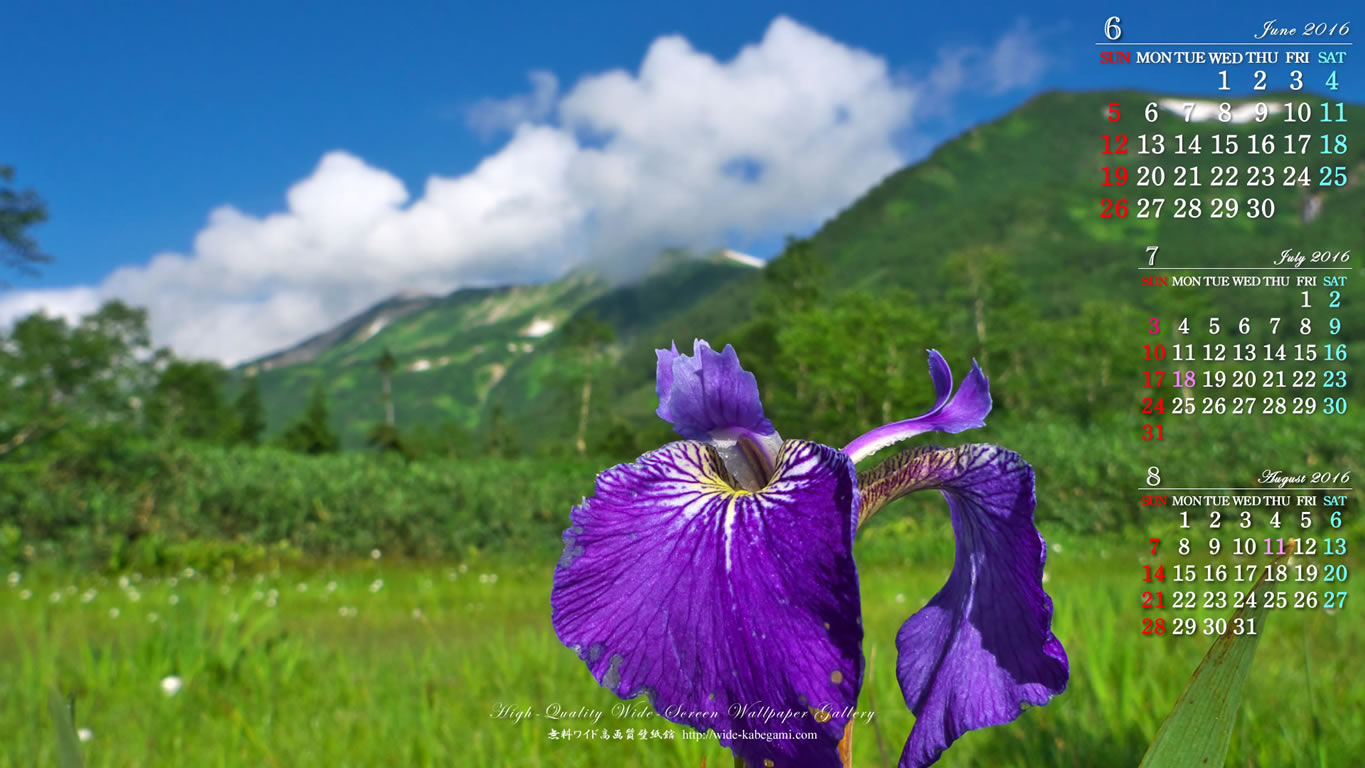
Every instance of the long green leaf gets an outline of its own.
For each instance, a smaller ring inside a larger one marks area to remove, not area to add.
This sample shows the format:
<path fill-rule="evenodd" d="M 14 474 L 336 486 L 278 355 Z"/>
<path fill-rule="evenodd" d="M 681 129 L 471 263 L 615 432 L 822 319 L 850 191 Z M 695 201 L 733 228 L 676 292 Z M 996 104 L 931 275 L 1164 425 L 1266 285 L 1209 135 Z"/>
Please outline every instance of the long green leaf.
<path fill-rule="evenodd" d="M 48 708 L 53 720 L 57 735 L 58 761 L 60 768 L 83 768 L 83 761 L 80 754 L 78 739 L 67 703 L 57 689 L 49 689 Z"/>
<path fill-rule="evenodd" d="M 1158 731 L 1139 768 L 1215 768 L 1225 764 L 1243 688 L 1264 624 L 1268 606 L 1261 601 L 1255 608 L 1245 606 L 1237 611 L 1229 622 L 1227 631 L 1216 640 L 1194 673 L 1185 690 Z M 1247 620 L 1254 621 L 1257 634 L 1233 634 L 1239 618 L 1244 627 Z M 1287 561 L 1287 553 L 1271 560 L 1271 567 Z M 1252 595 L 1259 591 L 1265 581 L 1264 574 L 1252 589 Z"/>

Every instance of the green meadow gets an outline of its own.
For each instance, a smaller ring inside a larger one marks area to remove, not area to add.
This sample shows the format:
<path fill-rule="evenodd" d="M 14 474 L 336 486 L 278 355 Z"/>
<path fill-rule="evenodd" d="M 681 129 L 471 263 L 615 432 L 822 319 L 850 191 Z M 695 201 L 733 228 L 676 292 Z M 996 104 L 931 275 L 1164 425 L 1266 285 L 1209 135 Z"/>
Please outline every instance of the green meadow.
<path fill-rule="evenodd" d="M 264 558 L 250 571 L 97 574 L 45 568 L 40 562 L 11 572 L 0 592 L 0 765 L 55 765 L 57 740 L 46 707 L 46 691 L 56 685 L 72 703 L 88 766 L 309 766 L 438 765 L 491 766 L 729 766 L 733 760 L 712 738 L 684 738 L 685 729 L 640 711 L 622 711 L 619 699 L 597 686 L 582 663 L 558 642 L 550 626 L 549 598 L 554 554 L 480 556 L 442 561 L 404 561 L 374 550 L 370 557 L 326 562 Z M 1056 608 L 1054 627 L 1070 655 L 1070 688 L 1047 706 L 1024 712 L 1014 724 L 967 734 L 940 762 L 946 766 L 1135 766 L 1214 637 L 1141 636 L 1143 564 L 1204 563 L 1207 559 L 1151 556 L 1145 538 L 1062 535 L 1051 535 L 1046 584 Z M 1365 635 L 1360 605 L 1348 601 L 1342 611 L 1278 609 L 1267 616 L 1232 744 L 1229 766 L 1338 766 L 1351 764 L 1365 748 L 1365 687 L 1352 683 Z M 863 533 L 859 548 L 868 671 L 859 709 L 874 714 L 854 727 L 856 766 L 894 766 L 913 718 L 904 706 L 895 678 L 895 631 L 942 583 L 952 564 L 951 533 L 927 515 L 935 500 L 900 502 Z M 549 731 L 563 728 L 660 731 L 659 739 L 552 739 Z M 1231 616 L 1230 609 L 1161 613 L 1206 618 Z M 1357 568 L 1361 560 L 1353 550 L 1338 561 Z M 1185 531 L 1198 548 L 1206 533 Z M 1180 530 L 1153 532 L 1176 542 Z M 1228 582 L 1229 593 L 1251 586 Z"/>

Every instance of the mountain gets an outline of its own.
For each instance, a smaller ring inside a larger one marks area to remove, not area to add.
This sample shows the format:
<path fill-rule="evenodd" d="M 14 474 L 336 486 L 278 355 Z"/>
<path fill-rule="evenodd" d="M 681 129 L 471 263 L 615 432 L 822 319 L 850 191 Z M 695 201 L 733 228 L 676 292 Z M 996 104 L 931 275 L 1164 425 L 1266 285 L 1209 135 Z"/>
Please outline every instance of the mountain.
<path fill-rule="evenodd" d="M 618 339 L 626 340 L 655 320 L 668 317 L 737 276 L 755 271 L 752 261 L 721 254 L 702 259 L 682 252 L 662 253 L 641 281 L 621 287 L 585 270 L 542 284 L 462 289 L 445 296 L 401 295 L 392 297 L 296 345 L 238 366 L 240 374 L 258 377 L 270 432 L 277 432 L 297 416 L 314 386 L 322 383 L 345 446 L 361 446 L 369 429 L 383 418 L 382 382 L 376 361 L 387 348 L 399 363 L 391 381 L 399 426 L 454 424 L 467 430 L 480 424 L 490 391 L 503 386 L 509 370 L 518 368 L 516 390 L 531 399 L 558 387 L 552 354 L 558 328 L 581 311 L 591 312 L 616 329 Z M 532 357 L 542 364 L 526 369 L 519 364 Z"/>
<path fill-rule="evenodd" d="M 847 291 L 906 291 L 924 306 L 956 312 L 965 276 L 988 250 L 1008 256 L 1007 284 L 1043 317 L 1065 320 L 1091 303 L 1226 305 L 1229 293 L 1193 290 L 1144 293 L 1138 288 L 1147 245 L 1160 245 L 1159 265 L 1208 267 L 1269 266 L 1281 250 L 1345 249 L 1361 242 L 1365 185 L 1365 108 L 1346 106 L 1344 123 L 1288 123 L 1282 109 L 1257 123 L 1253 104 L 1307 103 L 1316 116 L 1325 97 L 1298 92 L 1231 100 L 1239 119 L 1222 122 L 1202 98 L 1117 92 L 1044 92 L 999 119 L 974 127 L 915 164 L 890 175 L 817 231 L 808 243 L 829 270 L 823 293 L 828 301 Z M 400 426 L 451 420 L 467 428 L 486 425 L 494 409 L 512 434 L 571 436 L 578 408 L 571 361 L 554 330 L 579 313 L 592 313 L 615 330 L 612 373 L 595 392 L 597 428 L 653 429 L 654 348 L 699 337 L 718 345 L 740 339 L 753 318 L 762 273 L 749 258 L 723 253 L 702 260 L 672 251 L 661 256 L 641 281 L 621 287 L 578 275 L 542 285 L 459 291 L 447 297 L 392 299 L 281 356 L 304 363 L 260 362 L 263 389 L 273 430 L 298 413 L 313 381 L 325 381 L 348 445 L 355 445 L 382 413 L 375 360 L 386 345 L 404 366 L 393 382 Z M 1237 313 L 1253 316 L 1294 315 L 1294 291 L 1235 289 Z M 1342 308 L 1342 341 L 1365 337 L 1365 306 L 1356 301 Z M 1101 200 L 1126 199 L 1128 217 L 1104 217 Z M 1126 154 L 1104 154 L 1104 135 L 1127 137 Z M 1129 172 L 1124 186 L 1104 186 L 1105 167 Z M 1285 154 L 1285 136 L 1310 136 L 1308 149 Z M 1275 208 L 1275 216 L 1248 217 L 1251 201 Z M 1142 216 L 1140 207 L 1164 198 L 1162 216 Z M 1326 170 L 1344 167 L 1350 181 L 1334 187 Z M 1105 115 L 1110 102 L 1121 104 L 1122 123 L 1111 123 Z M 1255 152 L 1268 135 L 1279 147 L 1272 156 Z M 1163 185 L 1143 184 L 1159 165 L 1167 175 Z M 1199 187 L 1177 185 L 1177 174 L 1202 180 Z M 1183 119 L 1185 102 L 1196 102 L 1192 121 Z M 1189 199 L 1200 200 L 1200 216 L 1190 216 Z M 1019 338 L 1021 350 L 1048 340 Z M 1176 150 L 1197 140 L 1201 152 Z M 1326 153 L 1318 151 L 1321 134 L 1329 137 Z M 1227 136 L 1235 136 L 1239 151 L 1230 153 Z"/>
<path fill-rule="evenodd" d="M 276 368 L 313 362 L 328 349 L 355 339 L 360 343 L 373 336 L 389 324 L 408 315 L 431 306 L 439 298 L 418 292 L 404 292 L 388 298 L 333 327 L 284 350 L 245 363 L 242 367 L 252 376 L 259 370 L 269 371 Z"/>

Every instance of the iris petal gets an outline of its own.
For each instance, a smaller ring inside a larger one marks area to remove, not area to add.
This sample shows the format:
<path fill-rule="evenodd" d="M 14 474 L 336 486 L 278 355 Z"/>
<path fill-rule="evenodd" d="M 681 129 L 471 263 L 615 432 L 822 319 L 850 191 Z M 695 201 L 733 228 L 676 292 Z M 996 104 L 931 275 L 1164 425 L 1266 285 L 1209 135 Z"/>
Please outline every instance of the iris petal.
<path fill-rule="evenodd" d="M 949 745 L 968 730 L 1006 723 L 1018 717 L 1025 705 L 1042 705 L 1065 689 L 1069 672 L 1067 655 L 1051 630 L 1052 602 L 1041 586 L 1047 547 L 1032 521 L 1035 503 L 1033 470 L 1017 453 L 989 445 L 968 445 L 949 450 L 927 448 L 904 452 L 859 479 L 865 503 L 876 505 L 914 490 L 940 489 L 948 503 L 957 543 L 954 567 L 944 587 L 927 605 L 904 623 L 897 636 L 899 679 L 906 703 L 917 717 L 899 763 L 902 768 L 918 768 L 932 764 Z"/>
<path fill-rule="evenodd" d="M 673 424 L 676 432 L 687 439 L 707 441 L 717 432 L 726 431 L 768 436 L 776 431 L 764 414 L 754 374 L 743 369 L 732 346 L 726 345 L 721 352 L 715 352 L 705 340 L 695 340 L 693 356 L 678 353 L 675 344 L 671 350 L 657 350 L 656 390 L 660 401 L 656 414 Z"/>
<path fill-rule="evenodd" d="M 595 494 L 573 510 L 551 597 L 554 627 L 561 640 L 580 655 L 597 681 L 626 700 L 646 692 L 661 715 L 705 732 L 817 733 L 817 739 L 720 739 L 752 765 L 840 766 L 836 745 L 856 703 L 863 670 L 859 596 L 852 547 L 858 505 L 853 465 L 841 451 L 813 443 L 792 440 L 782 447 L 772 481 L 758 494 L 734 490 L 715 450 L 701 443 L 676 442 L 598 475 Z M 831 715 L 816 718 L 813 708 Z"/>
<path fill-rule="evenodd" d="M 984 426 L 984 420 L 992 406 L 988 381 L 975 361 L 971 370 L 955 395 L 949 398 L 953 383 L 951 372 L 945 360 L 936 350 L 929 350 L 929 368 L 936 392 L 936 405 L 920 416 L 885 425 L 862 435 L 846 446 L 845 450 L 856 462 L 890 445 L 926 432 L 935 431 L 954 433 Z"/>

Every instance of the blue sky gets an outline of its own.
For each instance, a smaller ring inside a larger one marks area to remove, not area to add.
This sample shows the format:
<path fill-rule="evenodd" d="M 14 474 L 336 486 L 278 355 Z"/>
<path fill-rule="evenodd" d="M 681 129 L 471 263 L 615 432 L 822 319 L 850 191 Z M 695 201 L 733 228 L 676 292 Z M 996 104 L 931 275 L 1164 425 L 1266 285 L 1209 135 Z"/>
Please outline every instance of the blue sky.
<path fill-rule="evenodd" d="M 1121 16 L 1129 40 L 1244 40 L 1285 6 L 1246 4 L 1234 14 L 1197 4 L 1052 5 L 1039 10 L 1014 3 L 764 3 L 610 4 L 520 3 L 405 3 L 381 12 L 355 2 L 191 4 L 31 3 L 8 11 L 0 64 L 16 77 L 4 94 L 6 119 L 0 121 L 0 162 L 16 166 L 19 184 L 35 188 L 49 204 L 51 221 L 35 232 L 56 261 L 34 280 L 11 276 L 10 307 L 42 305 L 66 313 L 113 294 L 152 305 L 154 332 L 180 349 L 228 360 L 288 343 L 399 287 L 446 289 L 462 284 L 548 277 L 583 259 L 630 260 L 658 245 L 733 246 L 767 257 L 785 232 L 808 233 L 880 177 L 976 122 L 995 117 L 1043 89 L 1133 86 L 1174 93 L 1214 94 L 1207 70 L 1101 67 L 1095 45 L 1108 14 Z M 722 149 L 806 194 L 777 202 L 756 184 L 716 192 L 719 208 L 668 198 L 670 191 L 706 197 L 705 176 L 675 177 L 671 168 L 695 155 L 688 142 L 729 130 Z M 762 130 L 781 137 L 790 121 L 780 104 L 751 118 L 753 132 L 725 120 L 771 90 L 798 104 L 813 81 L 815 103 L 854 104 L 850 124 L 796 126 L 813 147 L 833 146 L 827 157 L 793 142 L 788 155 L 764 156 Z M 674 219 L 655 221 L 630 205 L 640 198 L 656 200 Z M 188 330 L 187 311 L 217 303 L 225 310 Z M 236 328 L 242 343 L 224 347 L 212 340 Z M 715 89 L 689 92 L 693 69 Z M 657 183 L 636 185 L 635 177 L 663 167 Z M 157 304 L 184 285 L 182 307 Z M 291 201 L 290 189 L 309 178 L 320 181 Z M 517 123 L 547 128 L 535 136 L 520 135 Z M 560 163 L 565 181 L 539 179 Z M 649 52 L 657 52 L 650 76 L 640 70 Z M 735 61 L 744 48 L 756 51 L 747 65 Z M 714 116 L 671 131 L 700 112 Z M 472 173 L 500 156 L 504 167 Z M 432 177 L 469 183 L 428 186 Z M 502 214 L 519 205 L 525 221 Z M 177 254 L 149 270 L 157 254 Z M 228 205 L 227 222 L 210 216 Z M 720 208 L 745 212 L 727 220 Z"/>

